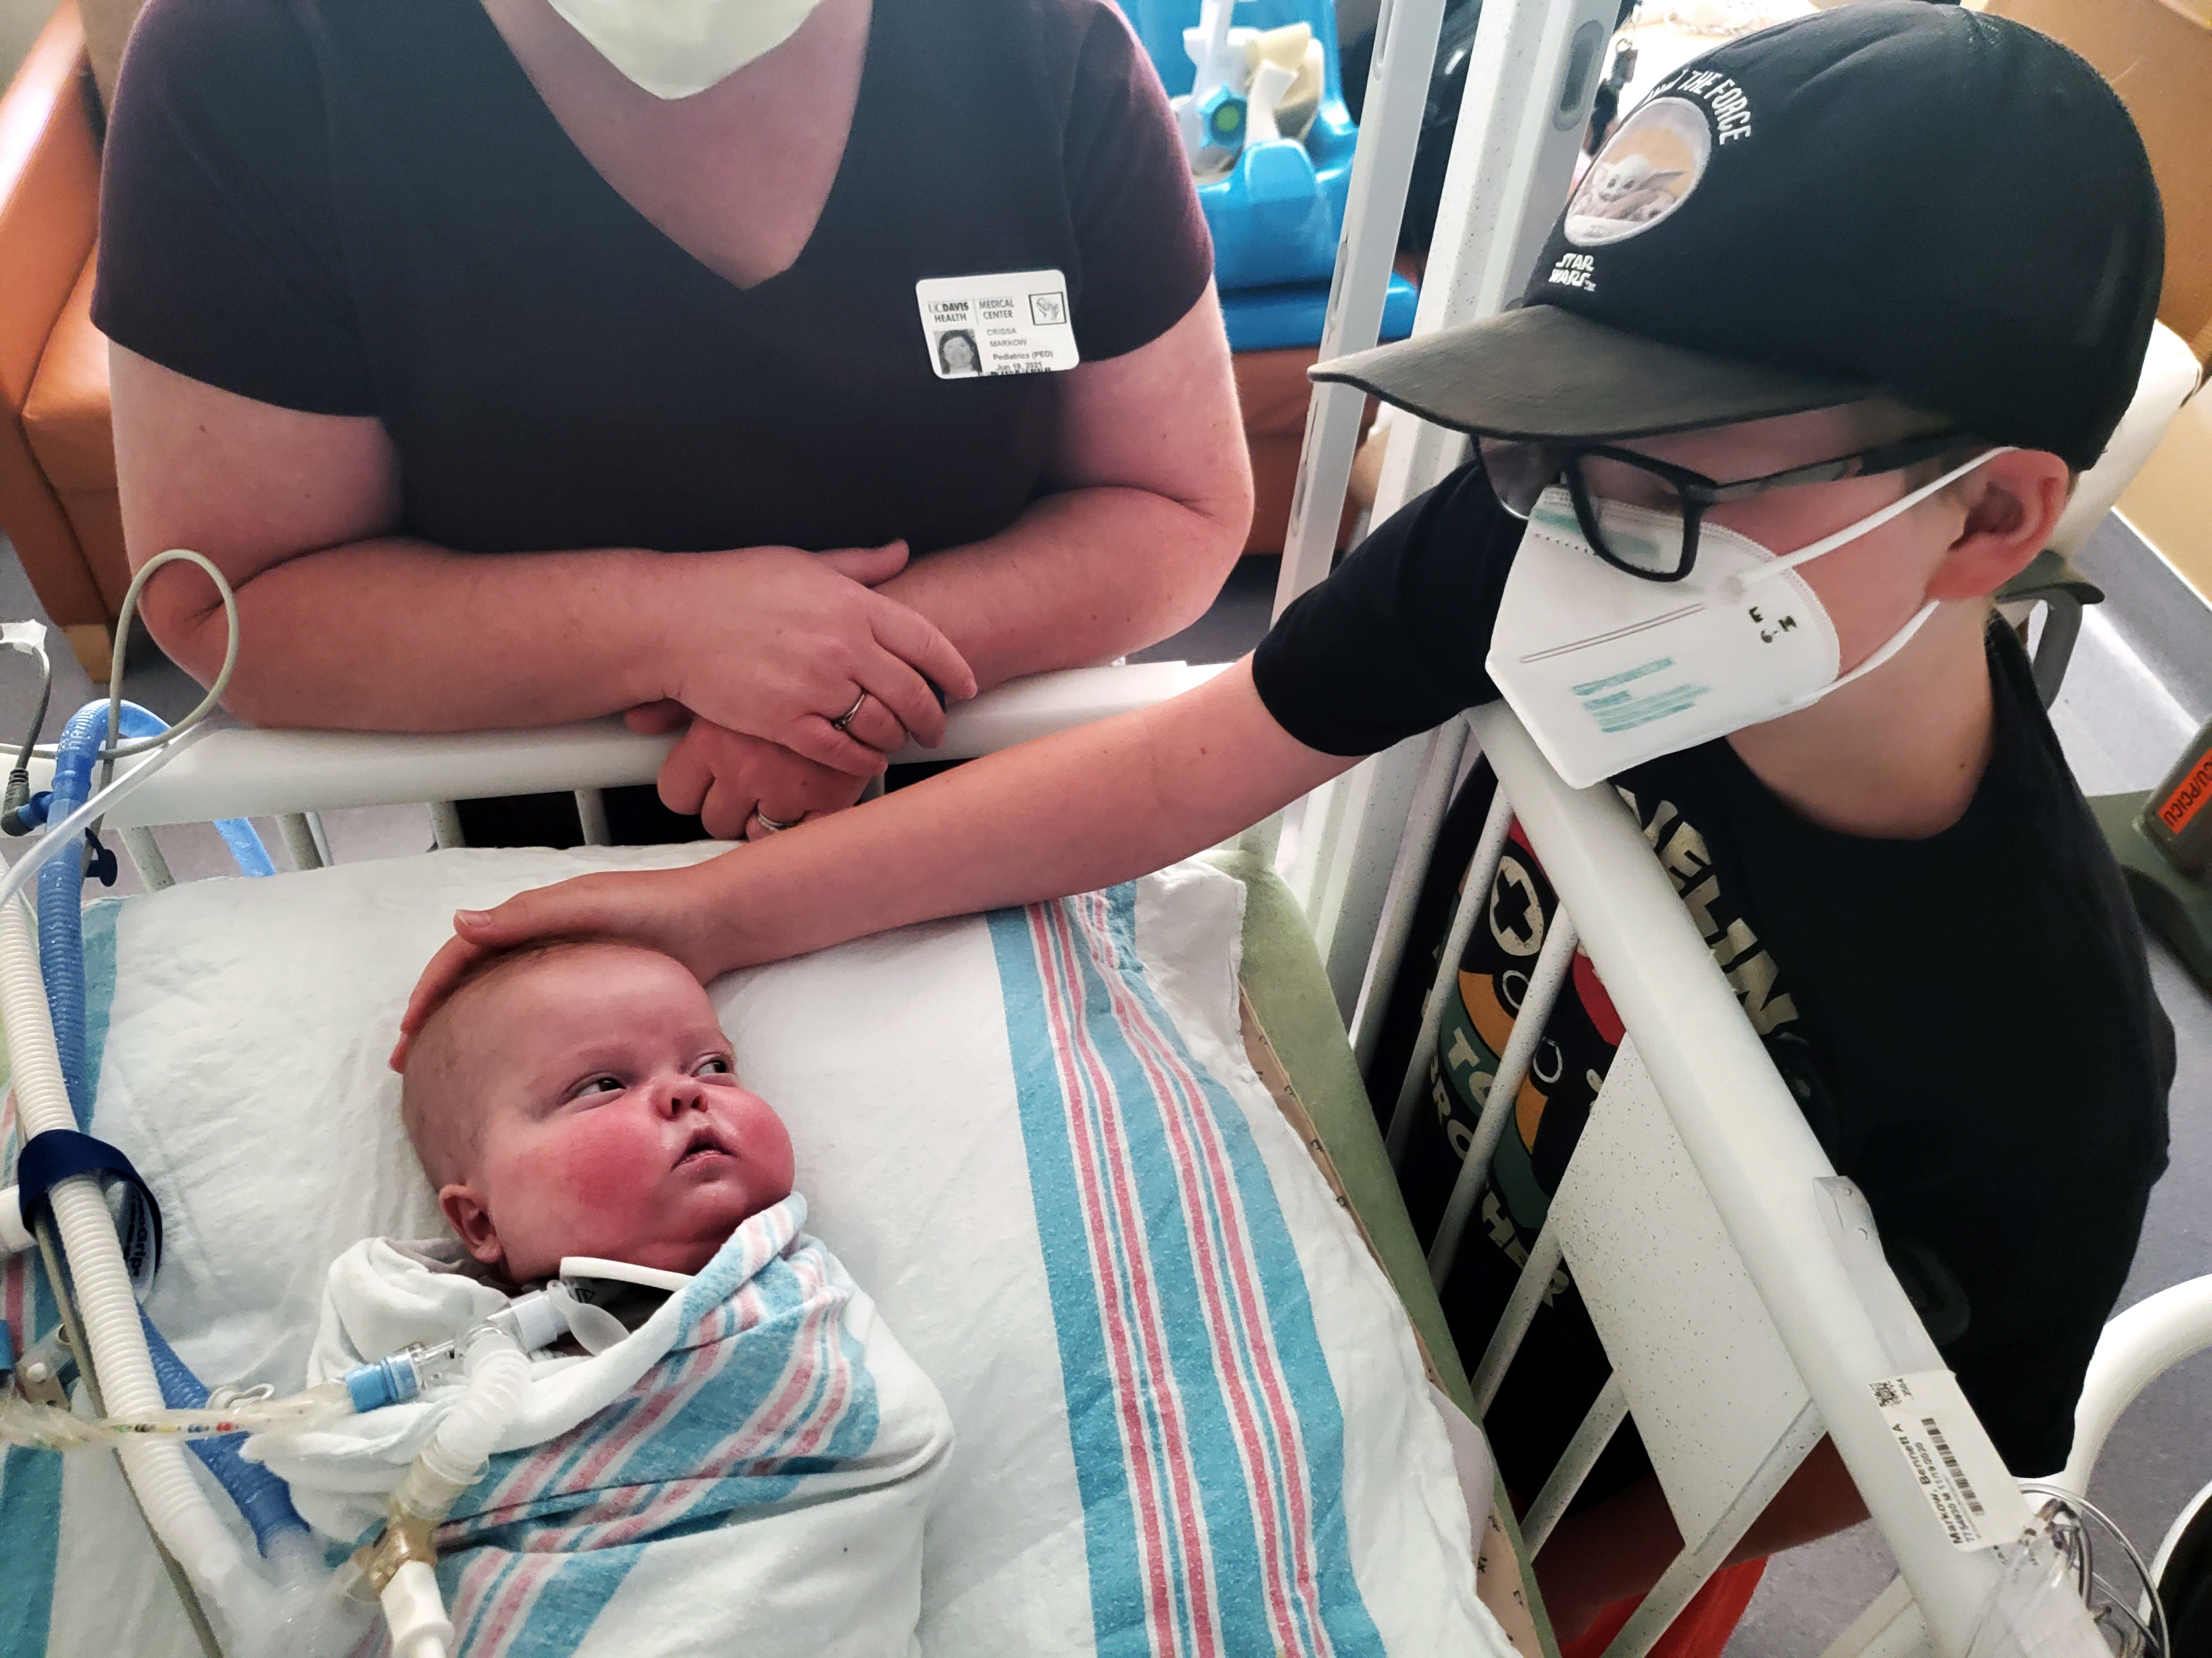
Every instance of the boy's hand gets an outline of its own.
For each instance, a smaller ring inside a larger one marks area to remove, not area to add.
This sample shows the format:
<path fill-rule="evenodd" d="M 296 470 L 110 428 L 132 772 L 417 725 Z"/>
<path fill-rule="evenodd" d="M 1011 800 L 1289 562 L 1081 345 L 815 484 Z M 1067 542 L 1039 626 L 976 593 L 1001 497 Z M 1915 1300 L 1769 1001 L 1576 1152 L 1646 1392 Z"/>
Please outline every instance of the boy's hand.
<path fill-rule="evenodd" d="M 594 873 L 524 892 L 487 911 L 459 910 L 454 916 L 455 936 L 434 954 L 411 993 L 389 1064 L 403 1071 L 413 1037 L 471 966 L 479 960 L 541 938 L 600 937 L 641 944 L 675 957 L 705 982 L 727 966 L 711 953 L 709 920 L 718 907 L 712 871 L 724 859 L 715 859 L 681 869 Z"/>

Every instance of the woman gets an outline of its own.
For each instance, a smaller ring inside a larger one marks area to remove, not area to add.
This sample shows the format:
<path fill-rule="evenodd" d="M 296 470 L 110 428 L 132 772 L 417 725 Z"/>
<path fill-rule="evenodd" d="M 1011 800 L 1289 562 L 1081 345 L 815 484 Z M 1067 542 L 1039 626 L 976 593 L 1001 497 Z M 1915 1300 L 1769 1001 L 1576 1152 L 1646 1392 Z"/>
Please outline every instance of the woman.
<path fill-rule="evenodd" d="M 1241 545 L 1250 496 L 1205 234 L 1157 76 L 1104 0 L 805 0 L 650 8 L 614 0 L 424 0 L 398 25 L 381 0 L 151 0 L 128 51 L 106 146 L 97 320 L 111 339 L 118 479 L 133 560 L 183 544 L 212 556 L 239 588 L 244 645 L 228 706 L 257 724 L 392 730 L 503 728 L 629 711 L 635 726 L 690 728 L 659 776 L 661 799 L 720 835 L 757 834 L 851 803 L 892 749 L 941 735 L 939 701 L 1046 669 L 1107 659 L 1170 633 L 1203 610 Z M 1002 276 L 1040 295 L 1017 341 L 1052 373 L 944 375 L 932 354 L 928 304 Z M 167 574 L 149 586 L 149 626 L 186 668 L 211 676 L 225 632 L 211 593 Z"/>

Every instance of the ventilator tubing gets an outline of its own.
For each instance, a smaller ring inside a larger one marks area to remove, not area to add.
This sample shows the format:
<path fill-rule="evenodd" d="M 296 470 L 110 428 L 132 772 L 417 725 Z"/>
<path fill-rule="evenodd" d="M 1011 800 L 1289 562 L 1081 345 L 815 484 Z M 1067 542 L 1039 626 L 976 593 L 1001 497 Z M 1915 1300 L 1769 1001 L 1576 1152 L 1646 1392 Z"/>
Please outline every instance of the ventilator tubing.
<path fill-rule="evenodd" d="M 76 1120 L 74 1127 L 88 1121 L 92 1104 L 85 1048 L 85 992 L 82 947 L 82 867 L 75 859 L 56 856 L 40 876 L 39 915 L 40 960 L 62 1068 Z M 107 737 L 108 704 L 103 700 L 88 703 L 70 718 L 58 744 L 46 820 L 58 824 L 84 803 L 90 793 L 92 771 Z M 244 820 L 228 820 L 216 826 L 242 871 L 248 874 L 273 874 L 273 866 L 252 826 Z M 159 716 L 127 701 L 118 705 L 117 739 L 128 740 L 158 736 L 169 728 Z"/>
<path fill-rule="evenodd" d="M 49 860 L 39 876 L 39 957 L 61 1068 L 76 1127 L 88 1121 L 93 1103 L 92 1074 L 86 1049 L 86 987 L 82 957 L 82 872 L 76 860 L 63 854 Z M 307 1531 L 280 1479 L 244 1461 L 232 1444 L 210 1441 L 192 1448 L 249 1521 L 262 1553 L 269 1554 L 273 1536 L 280 1530 Z M 69 721 L 58 744 L 48 818 L 65 818 L 86 801 L 100 748 L 108 738 L 108 704 L 98 700 L 80 709 Z M 204 1404 L 209 1392 L 149 1321 L 143 1325 L 150 1359 L 166 1406 L 194 1409 Z M 164 720 L 136 704 L 118 704 L 116 738 L 127 740 L 157 736 L 168 729 Z M 269 859 L 250 826 L 241 821 L 225 825 L 225 838 L 242 866 L 251 869 L 252 853 L 266 871 Z"/>
<path fill-rule="evenodd" d="M 67 1260 L 83 1333 L 100 1381 L 105 1407 L 118 1415 L 149 1413 L 162 1409 L 161 1393 L 140 1332 L 138 1310 L 106 1204 L 95 1175 L 82 1174 L 58 1182 L 49 1193 L 49 1202 Z M 181 1444 L 149 1440 L 121 1446 L 118 1453 L 153 1531 L 234 1629 L 251 1629 L 260 1622 L 266 1598 L 238 1546 L 194 1482 Z M 0 902 L 0 1001 L 19 1121 L 24 1136 L 77 1127 L 57 1052 L 27 908 L 19 902 Z M 74 885 L 79 872 L 64 866 Z"/>
<path fill-rule="evenodd" d="M 285 1481 L 267 1468 L 245 1461 L 234 1444 L 227 1439 L 194 1439 L 191 1448 L 235 1503 L 253 1532 L 258 1547 L 264 1556 L 273 1555 L 273 1542 L 281 1532 L 307 1535 L 310 1529 L 294 1507 Z M 142 1328 L 165 1405 L 175 1410 L 198 1410 L 206 1405 L 210 1391 L 178 1356 L 152 1322 L 141 1315 Z"/>
<path fill-rule="evenodd" d="M 469 1336 L 463 1357 L 465 1391 L 448 1409 L 392 1496 L 393 1521 L 441 1521 L 459 1497 L 478 1480 L 498 1441 L 520 1412 L 529 1388 L 530 1363 L 514 1339 L 501 1331 L 485 1326 Z"/>
<path fill-rule="evenodd" d="M 530 1361 L 507 1331 L 487 1324 L 463 1339 L 464 1393 L 447 1411 L 391 1497 L 386 1533 L 355 1561 L 376 1588 L 391 1635 L 394 1658 L 445 1658 L 455 1633 L 442 1605 L 432 1564 L 436 1557 L 432 1531 L 461 1495 L 477 1483 L 499 1441 L 522 1410 L 530 1382 Z"/>

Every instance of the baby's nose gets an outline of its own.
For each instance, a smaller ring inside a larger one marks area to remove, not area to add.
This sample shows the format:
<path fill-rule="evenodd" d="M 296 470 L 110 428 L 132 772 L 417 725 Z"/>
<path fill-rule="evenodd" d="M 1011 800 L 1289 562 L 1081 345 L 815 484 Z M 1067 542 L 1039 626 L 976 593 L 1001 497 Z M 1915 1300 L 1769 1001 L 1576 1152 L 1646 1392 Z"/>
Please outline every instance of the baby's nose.
<path fill-rule="evenodd" d="M 662 1112 L 672 1118 L 696 1110 L 703 1110 L 706 1107 L 706 1090 L 696 1078 L 687 1077 L 672 1079 L 658 1090 L 658 1102 Z"/>

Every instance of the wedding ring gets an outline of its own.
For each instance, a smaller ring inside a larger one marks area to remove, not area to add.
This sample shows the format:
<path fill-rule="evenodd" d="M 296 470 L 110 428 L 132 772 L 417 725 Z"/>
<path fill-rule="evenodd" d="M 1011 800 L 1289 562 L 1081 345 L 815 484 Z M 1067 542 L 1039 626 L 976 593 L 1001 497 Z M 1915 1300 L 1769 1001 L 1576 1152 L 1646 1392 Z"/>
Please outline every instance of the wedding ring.
<path fill-rule="evenodd" d="M 833 727 L 842 732 L 845 732 L 871 694 L 863 688 L 853 704 L 842 715 L 830 721 Z"/>
<path fill-rule="evenodd" d="M 767 832 L 771 834 L 781 832 L 793 827 L 799 820 L 789 822 L 781 822 L 769 817 L 757 806 L 752 814 L 753 821 Z"/>

